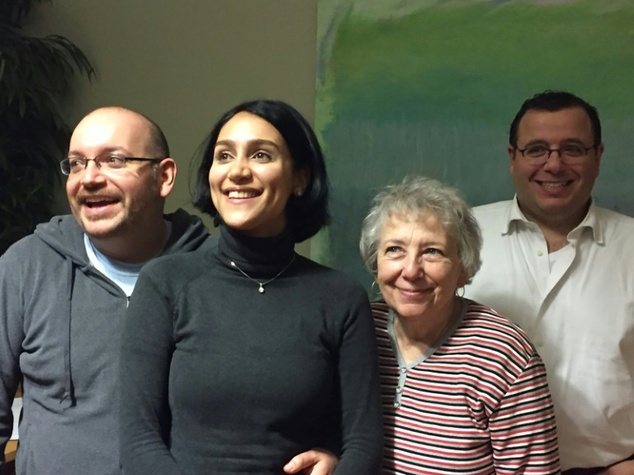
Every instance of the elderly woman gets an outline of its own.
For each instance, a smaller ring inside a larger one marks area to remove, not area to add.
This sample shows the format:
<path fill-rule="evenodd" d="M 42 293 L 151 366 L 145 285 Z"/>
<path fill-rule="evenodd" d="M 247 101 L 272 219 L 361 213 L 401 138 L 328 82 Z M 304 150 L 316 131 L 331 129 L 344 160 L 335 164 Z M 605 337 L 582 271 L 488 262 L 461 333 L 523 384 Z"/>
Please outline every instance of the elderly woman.
<path fill-rule="evenodd" d="M 457 191 L 431 179 L 416 177 L 406 179 L 400 184 L 387 187 L 374 198 L 373 205 L 363 224 L 360 247 L 364 263 L 373 275 L 382 298 L 372 305 L 379 353 L 385 433 L 384 473 L 396 474 L 459 473 L 480 474 L 559 473 L 559 463 L 556 426 L 544 366 L 541 359 L 523 331 L 496 311 L 460 296 L 460 289 L 470 281 L 480 267 L 481 234 L 468 206 Z"/>

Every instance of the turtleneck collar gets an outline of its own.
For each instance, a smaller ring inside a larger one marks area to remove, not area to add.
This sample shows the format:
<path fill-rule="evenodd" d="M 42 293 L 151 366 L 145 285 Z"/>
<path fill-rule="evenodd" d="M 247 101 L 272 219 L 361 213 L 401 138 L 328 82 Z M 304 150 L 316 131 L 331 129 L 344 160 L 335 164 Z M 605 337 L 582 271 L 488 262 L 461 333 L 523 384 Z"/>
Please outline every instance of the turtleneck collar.
<path fill-rule="evenodd" d="M 227 264 L 233 259 L 244 271 L 249 272 L 265 273 L 277 271 L 289 263 L 294 253 L 294 241 L 288 228 L 280 235 L 264 238 L 249 237 L 221 223 L 220 228 L 220 239 L 218 245 L 220 256 L 227 259 Z"/>

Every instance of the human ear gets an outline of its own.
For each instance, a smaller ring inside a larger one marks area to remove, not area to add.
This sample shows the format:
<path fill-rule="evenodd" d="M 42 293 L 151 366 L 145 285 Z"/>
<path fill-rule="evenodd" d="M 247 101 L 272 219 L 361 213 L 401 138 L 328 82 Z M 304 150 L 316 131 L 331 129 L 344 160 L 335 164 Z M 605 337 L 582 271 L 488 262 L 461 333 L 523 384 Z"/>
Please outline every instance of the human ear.
<path fill-rule="evenodd" d="M 295 170 L 293 180 L 293 194 L 298 197 L 302 196 L 304 194 L 305 190 L 309 183 L 309 172 L 306 170 Z"/>
<path fill-rule="evenodd" d="M 177 166 L 175 161 L 171 158 L 165 158 L 159 163 L 158 168 L 157 178 L 159 186 L 159 193 L 162 198 L 166 198 L 171 192 L 174 186 L 177 173 Z"/>
<path fill-rule="evenodd" d="M 509 164 L 511 176 L 513 173 L 513 169 L 515 158 L 515 154 L 516 150 L 515 147 L 510 144 L 507 147 L 507 152 L 509 156 Z"/>
<path fill-rule="evenodd" d="M 464 286 L 468 284 L 469 278 L 466 271 L 463 267 L 458 278 L 457 283 L 457 288 L 465 287 Z"/>

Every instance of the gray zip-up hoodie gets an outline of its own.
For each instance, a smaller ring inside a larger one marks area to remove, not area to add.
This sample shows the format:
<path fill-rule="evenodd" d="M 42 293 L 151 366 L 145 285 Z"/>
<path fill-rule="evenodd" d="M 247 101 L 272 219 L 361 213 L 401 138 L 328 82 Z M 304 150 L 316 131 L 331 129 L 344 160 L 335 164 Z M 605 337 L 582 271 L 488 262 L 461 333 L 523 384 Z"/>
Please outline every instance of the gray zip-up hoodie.
<path fill-rule="evenodd" d="M 16 468 L 19 475 L 111 475 L 120 474 L 118 430 L 117 426 L 119 405 L 118 362 L 121 324 L 127 308 L 127 297 L 121 289 L 89 263 L 85 250 L 82 231 L 73 216 L 57 216 L 48 223 L 38 226 L 34 234 L 23 239 L 11 247 L 0 259 L 0 438 L 0 472 L 4 464 L 4 448 L 12 430 L 11 403 L 21 378 L 23 385 L 23 409 L 19 427 L 20 439 Z M 182 210 L 164 217 L 172 223 L 170 236 L 162 255 L 193 251 L 216 244 L 201 221 Z"/>

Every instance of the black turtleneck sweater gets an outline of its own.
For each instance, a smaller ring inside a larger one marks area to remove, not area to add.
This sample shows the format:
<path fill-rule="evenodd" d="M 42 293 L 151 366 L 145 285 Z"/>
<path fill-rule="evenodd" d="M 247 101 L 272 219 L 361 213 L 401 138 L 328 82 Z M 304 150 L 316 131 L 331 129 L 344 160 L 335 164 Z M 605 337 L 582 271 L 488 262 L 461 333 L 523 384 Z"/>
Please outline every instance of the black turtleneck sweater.
<path fill-rule="evenodd" d="M 132 297 L 124 329 L 121 362 L 122 393 L 121 416 L 122 463 L 125 473 L 132 475 L 160 475 L 241 474 L 280 475 L 284 464 L 297 454 L 314 447 L 325 447 L 341 455 L 336 475 L 379 473 L 382 448 L 382 427 L 378 389 L 376 347 L 369 304 L 363 288 L 350 277 L 295 254 L 290 234 L 264 239 L 249 238 L 223 226 L 217 249 L 154 260 L 143 268 Z M 269 281 L 291 262 L 287 269 L 259 292 L 258 285 L 229 264 L 233 261 L 256 282 Z"/>

